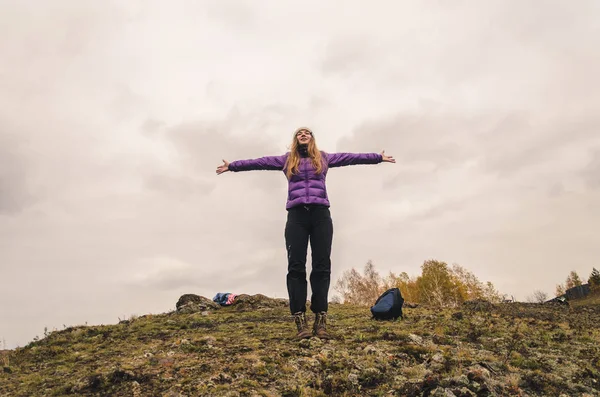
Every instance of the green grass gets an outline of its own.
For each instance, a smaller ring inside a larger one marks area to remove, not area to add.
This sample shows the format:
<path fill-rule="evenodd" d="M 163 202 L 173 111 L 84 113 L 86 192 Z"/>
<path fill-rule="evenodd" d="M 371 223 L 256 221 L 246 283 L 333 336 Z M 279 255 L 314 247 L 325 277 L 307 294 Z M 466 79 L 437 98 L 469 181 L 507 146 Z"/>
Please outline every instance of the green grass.
<path fill-rule="evenodd" d="M 222 308 L 207 315 L 170 313 L 142 316 L 112 325 L 71 327 L 47 334 L 44 338 L 12 351 L 3 360 L 5 369 L 0 374 L 0 396 L 101 396 L 162 395 L 170 392 L 188 395 L 275 396 L 358 396 L 431 394 L 436 388 L 447 389 L 459 395 L 464 387 L 474 394 L 485 394 L 487 389 L 498 395 L 552 395 L 557 390 L 567 395 L 600 394 L 600 386 L 595 379 L 600 370 L 600 305 L 581 305 L 571 308 L 555 305 L 496 304 L 492 309 L 481 310 L 469 308 L 442 309 L 422 307 L 405 310 L 406 318 L 395 322 L 372 321 L 367 307 L 334 304 L 330 306 L 329 328 L 336 338 L 330 341 L 311 339 L 300 342 L 294 339 L 295 327 L 286 307 L 240 311 L 232 307 Z"/>
<path fill-rule="evenodd" d="M 573 307 L 582 307 L 600 305 L 600 290 L 596 291 L 594 291 L 589 295 L 586 297 L 569 301 L 569 304 Z"/>

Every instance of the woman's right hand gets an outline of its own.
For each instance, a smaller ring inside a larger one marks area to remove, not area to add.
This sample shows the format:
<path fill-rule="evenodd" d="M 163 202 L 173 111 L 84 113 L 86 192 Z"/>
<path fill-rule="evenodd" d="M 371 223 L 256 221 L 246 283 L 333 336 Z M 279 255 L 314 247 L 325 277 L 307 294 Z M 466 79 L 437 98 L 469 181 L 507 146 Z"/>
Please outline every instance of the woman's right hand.
<path fill-rule="evenodd" d="M 217 167 L 216 172 L 218 175 L 225 172 L 229 171 L 229 162 L 223 159 L 223 165 L 221 165 Z"/>

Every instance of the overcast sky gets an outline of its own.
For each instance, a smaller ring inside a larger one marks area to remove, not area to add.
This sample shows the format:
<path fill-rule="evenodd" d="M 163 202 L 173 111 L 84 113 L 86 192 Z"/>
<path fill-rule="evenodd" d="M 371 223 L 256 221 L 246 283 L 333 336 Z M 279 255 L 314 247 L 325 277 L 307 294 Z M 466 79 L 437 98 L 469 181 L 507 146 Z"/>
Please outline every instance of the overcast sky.
<path fill-rule="evenodd" d="M 551 294 L 573 269 L 585 280 L 600 259 L 600 1 L 371 2 L 209 1 L 145 1 L 109 2 L 0 0 L 0 336 L 9 348 L 24 345 L 47 329 L 73 325 L 117 323 L 119 318 L 173 310 L 180 295 L 188 292 L 212 298 L 216 292 L 258 293 L 285 298 L 286 255 L 284 242 L 286 179 L 280 171 L 214 174 L 220 162 L 286 153 L 295 128 L 305 125 L 313 129 L 319 148 L 326 151 L 381 152 L 395 156 L 397 163 L 331 169 L 327 177 L 334 231 L 331 286 L 349 268 L 360 270 L 369 259 L 381 273 L 404 271 L 415 277 L 427 258 L 459 264 L 521 301 L 538 289 Z"/>

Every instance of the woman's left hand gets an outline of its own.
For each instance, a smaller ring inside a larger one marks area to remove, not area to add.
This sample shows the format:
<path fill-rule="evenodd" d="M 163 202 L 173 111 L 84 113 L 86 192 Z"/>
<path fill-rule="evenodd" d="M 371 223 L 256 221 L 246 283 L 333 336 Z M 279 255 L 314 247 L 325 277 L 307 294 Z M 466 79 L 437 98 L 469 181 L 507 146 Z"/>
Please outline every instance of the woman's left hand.
<path fill-rule="evenodd" d="M 389 162 L 394 163 L 397 161 L 392 157 L 394 156 L 387 156 L 385 155 L 385 151 L 384 149 L 381 153 L 383 163 L 384 162 Z"/>

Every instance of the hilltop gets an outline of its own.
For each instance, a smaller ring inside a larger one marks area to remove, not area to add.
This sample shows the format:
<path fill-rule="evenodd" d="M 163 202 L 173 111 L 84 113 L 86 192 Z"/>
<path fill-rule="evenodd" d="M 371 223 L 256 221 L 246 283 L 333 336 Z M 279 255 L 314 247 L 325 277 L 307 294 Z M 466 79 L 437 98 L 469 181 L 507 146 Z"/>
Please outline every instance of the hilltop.
<path fill-rule="evenodd" d="M 294 340 L 294 327 L 284 300 L 247 296 L 235 305 L 219 308 L 205 299 L 190 305 L 179 305 L 171 312 L 128 319 L 114 325 L 76 326 L 52 332 L 42 339 L 4 354 L 4 370 L 0 375 L 0 395 L 5 396 L 255 396 L 485 396 L 600 395 L 600 306 L 517 303 L 492 304 L 485 301 L 472 301 L 453 309 L 439 309 L 422 306 L 404 309 L 405 318 L 394 322 L 371 321 L 368 307 L 331 303 L 329 328 L 336 338 L 326 342 L 315 338 L 300 341 Z"/>

